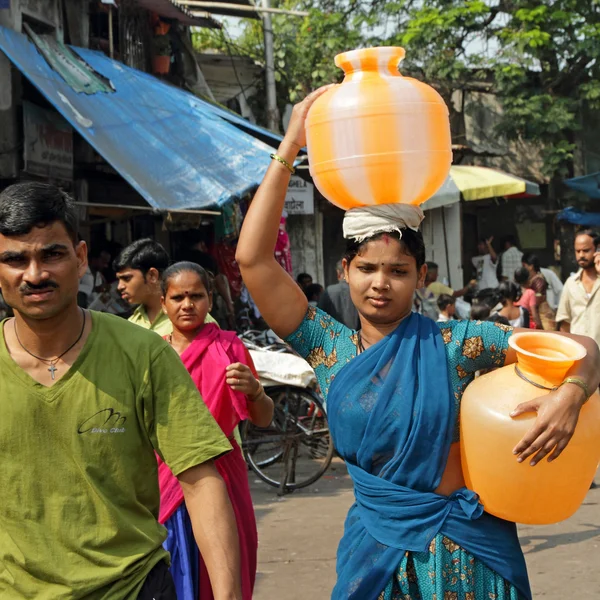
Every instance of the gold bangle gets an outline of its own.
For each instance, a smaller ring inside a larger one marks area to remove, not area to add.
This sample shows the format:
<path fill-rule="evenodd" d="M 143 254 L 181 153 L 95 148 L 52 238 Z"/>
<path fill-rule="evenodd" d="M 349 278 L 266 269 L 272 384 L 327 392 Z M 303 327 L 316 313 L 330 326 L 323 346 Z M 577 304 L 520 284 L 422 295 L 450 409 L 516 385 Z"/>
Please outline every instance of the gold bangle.
<path fill-rule="evenodd" d="M 582 379 L 575 377 L 567 377 L 558 387 L 562 386 L 569 383 L 574 384 L 581 388 L 584 392 L 585 396 L 584 404 L 587 402 L 590 396 L 589 389 L 586 383 Z"/>
<path fill-rule="evenodd" d="M 270 156 L 270 158 L 279 162 L 283 165 L 289 170 L 291 174 L 295 174 L 295 169 L 290 163 L 280 156 L 278 154 L 272 153 Z"/>

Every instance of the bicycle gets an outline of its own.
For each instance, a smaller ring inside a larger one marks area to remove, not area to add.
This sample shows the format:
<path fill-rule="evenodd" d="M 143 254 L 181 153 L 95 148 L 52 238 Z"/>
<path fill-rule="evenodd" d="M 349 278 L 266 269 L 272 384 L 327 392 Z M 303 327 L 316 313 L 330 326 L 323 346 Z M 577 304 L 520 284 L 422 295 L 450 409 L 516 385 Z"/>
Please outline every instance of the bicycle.
<path fill-rule="evenodd" d="M 268 393 L 274 403 L 274 415 L 271 425 L 266 428 L 260 428 L 246 421 L 241 429 L 242 449 L 247 463 L 252 470 L 263 482 L 277 488 L 280 496 L 310 485 L 319 479 L 327 470 L 333 457 L 334 449 L 333 442 L 329 431 L 325 412 L 320 397 L 310 389 L 287 385 L 268 387 Z"/>

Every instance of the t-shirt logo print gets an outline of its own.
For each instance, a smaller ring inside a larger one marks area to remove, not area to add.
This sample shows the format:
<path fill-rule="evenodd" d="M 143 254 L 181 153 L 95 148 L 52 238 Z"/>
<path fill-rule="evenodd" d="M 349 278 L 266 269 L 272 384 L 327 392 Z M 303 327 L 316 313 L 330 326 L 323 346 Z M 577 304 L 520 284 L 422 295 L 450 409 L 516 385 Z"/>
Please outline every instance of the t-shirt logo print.
<path fill-rule="evenodd" d="M 120 412 L 116 411 L 112 408 L 107 408 L 99 411 L 90 417 L 84 420 L 79 426 L 77 431 L 79 435 L 88 433 L 93 434 L 112 434 L 125 433 L 126 429 L 124 425 L 127 419 L 127 416 L 122 416 Z"/>

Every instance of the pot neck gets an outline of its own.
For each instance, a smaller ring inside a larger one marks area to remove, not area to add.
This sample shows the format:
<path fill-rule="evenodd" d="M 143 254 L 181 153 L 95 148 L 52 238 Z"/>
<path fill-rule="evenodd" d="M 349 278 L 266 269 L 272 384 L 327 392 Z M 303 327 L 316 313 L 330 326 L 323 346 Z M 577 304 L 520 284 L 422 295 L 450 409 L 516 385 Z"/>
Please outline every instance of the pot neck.
<path fill-rule="evenodd" d="M 405 55 L 404 49 L 399 47 L 378 47 L 355 50 L 337 55 L 335 59 L 335 64 L 344 70 L 345 76 L 345 80 L 355 80 L 367 77 L 381 77 L 385 78 L 394 77 L 402 77 L 399 71 L 399 65 Z"/>
<path fill-rule="evenodd" d="M 585 351 L 582 346 L 559 335 L 547 333 L 525 333 L 515 336 L 515 340 L 511 344 L 517 353 L 517 362 L 519 370 L 526 378 L 535 383 L 547 387 L 554 387 L 561 384 L 569 371 L 575 363 L 585 356 Z"/>
<path fill-rule="evenodd" d="M 551 361 L 546 358 L 541 356 L 533 357 L 517 352 L 517 362 L 520 372 L 529 380 L 539 385 L 550 388 L 555 387 L 564 381 L 566 375 L 574 364 L 576 360 L 568 360 L 557 362 Z"/>

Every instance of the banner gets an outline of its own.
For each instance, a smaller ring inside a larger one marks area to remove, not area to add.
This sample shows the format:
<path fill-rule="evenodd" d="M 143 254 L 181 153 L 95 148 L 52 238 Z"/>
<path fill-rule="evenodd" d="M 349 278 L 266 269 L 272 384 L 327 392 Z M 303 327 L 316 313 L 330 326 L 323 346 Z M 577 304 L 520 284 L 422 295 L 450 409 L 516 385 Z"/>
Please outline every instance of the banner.
<path fill-rule="evenodd" d="M 291 176 L 285 202 L 285 211 L 290 215 L 310 215 L 314 214 L 314 186 L 298 176 Z"/>
<path fill-rule="evenodd" d="M 35 175 L 44 176 L 52 179 L 73 180 L 73 131 L 69 124 L 56 112 L 46 110 L 28 102 L 23 102 L 24 128 L 25 145 L 24 150 L 25 171 Z"/>

